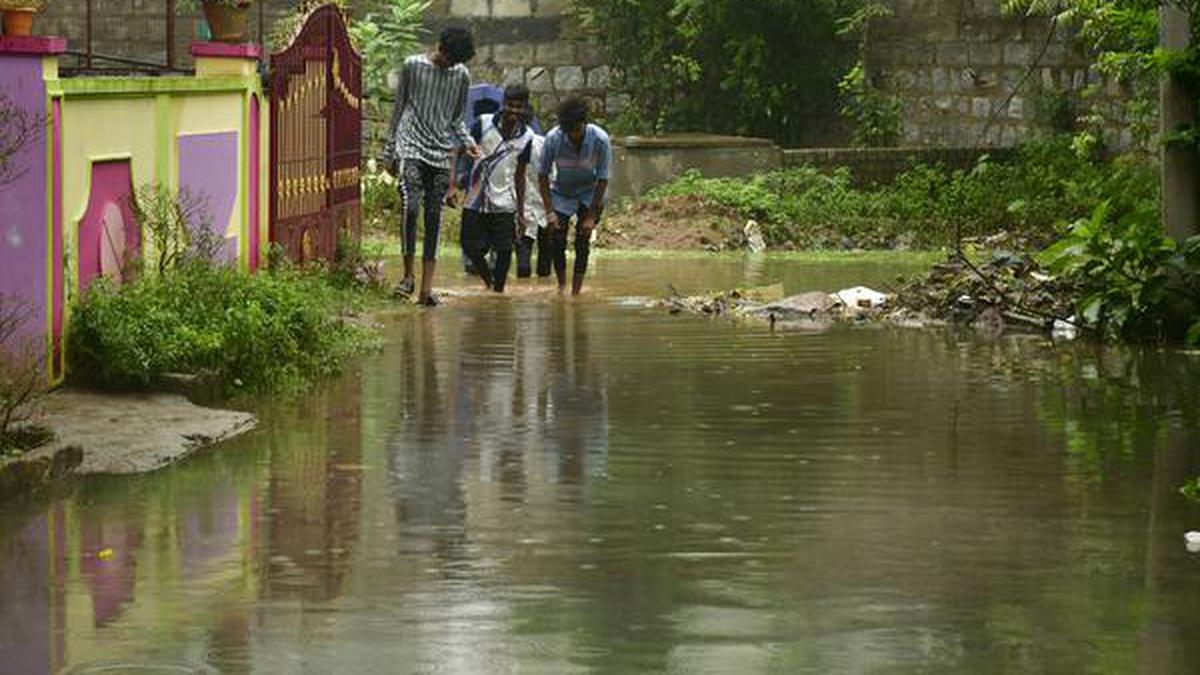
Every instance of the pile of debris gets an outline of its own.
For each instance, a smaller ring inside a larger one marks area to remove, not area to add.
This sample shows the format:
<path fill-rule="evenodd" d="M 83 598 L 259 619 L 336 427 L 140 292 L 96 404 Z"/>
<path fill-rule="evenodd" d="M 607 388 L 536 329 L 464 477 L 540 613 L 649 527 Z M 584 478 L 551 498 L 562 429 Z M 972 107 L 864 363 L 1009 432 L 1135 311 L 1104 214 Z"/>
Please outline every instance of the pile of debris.
<path fill-rule="evenodd" d="M 897 304 L 907 309 L 950 322 L 996 328 L 1014 324 L 1045 329 L 1073 323 L 1072 311 L 1079 291 L 1073 285 L 1050 274 L 1029 257 L 1005 251 L 994 251 L 984 263 L 974 263 L 965 255 L 953 254 L 945 261 L 934 265 L 928 273 L 902 286 L 897 293 Z"/>
<path fill-rule="evenodd" d="M 781 283 L 757 288 L 741 289 L 696 296 L 683 296 L 672 289 L 672 295 L 658 303 L 673 314 L 686 313 L 769 322 L 772 326 L 805 328 L 824 327 L 836 322 L 870 320 L 884 317 L 893 297 L 862 286 L 844 289 L 835 293 L 815 291 L 785 297 Z"/>
<path fill-rule="evenodd" d="M 757 288 L 686 297 L 674 292 L 659 304 L 673 313 L 687 313 L 738 319 L 762 320 L 782 327 L 819 328 L 833 323 L 877 321 L 916 327 L 950 323 L 972 326 L 986 333 L 998 333 L 1008 328 L 1051 330 L 1056 337 L 1074 338 L 1077 323 L 1072 313 L 1078 293 L 1077 287 L 1052 275 L 1027 256 L 995 250 L 986 261 L 978 264 L 963 254 L 953 254 L 945 261 L 934 265 L 929 272 L 902 285 L 896 293 L 886 294 L 861 286 L 830 293 L 815 291 L 785 297 L 781 284 Z"/>

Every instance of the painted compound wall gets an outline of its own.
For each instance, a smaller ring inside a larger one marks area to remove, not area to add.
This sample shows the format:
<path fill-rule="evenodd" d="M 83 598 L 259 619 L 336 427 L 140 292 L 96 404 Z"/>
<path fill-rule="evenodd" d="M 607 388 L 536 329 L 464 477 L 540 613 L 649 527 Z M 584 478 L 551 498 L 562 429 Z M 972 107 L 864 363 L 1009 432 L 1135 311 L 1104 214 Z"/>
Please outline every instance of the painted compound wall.
<path fill-rule="evenodd" d="M 233 59 L 197 56 L 197 77 L 59 78 L 56 56 L 64 45 L 52 38 L 29 38 L 22 42 L 0 37 L 0 88 L 16 107 L 45 122 L 43 131 L 13 158 L 17 178 L 0 187 L 0 294 L 30 308 L 31 316 L 21 336 L 45 354 L 51 379 L 63 377 L 64 345 L 70 306 L 99 276 L 119 283 L 127 276 L 133 259 L 154 254 L 151 238 L 136 218 L 133 197 L 142 186 L 158 185 L 187 196 L 203 215 L 195 222 L 212 230 L 221 258 L 248 271 L 258 269 L 266 235 L 265 158 L 268 138 L 261 86 L 254 67 L 257 53 L 242 53 Z M 242 62 L 230 68 L 229 60 Z"/>

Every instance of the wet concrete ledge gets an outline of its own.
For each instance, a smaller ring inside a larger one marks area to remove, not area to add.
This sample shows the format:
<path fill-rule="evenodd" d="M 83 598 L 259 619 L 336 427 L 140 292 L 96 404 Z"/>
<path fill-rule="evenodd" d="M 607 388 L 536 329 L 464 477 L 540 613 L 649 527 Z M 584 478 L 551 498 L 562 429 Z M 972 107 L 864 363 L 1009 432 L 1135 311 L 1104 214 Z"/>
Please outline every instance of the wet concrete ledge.
<path fill-rule="evenodd" d="M 2 487 L 14 490 L 30 489 L 41 483 L 72 475 L 141 473 L 156 470 L 181 459 L 204 447 L 232 438 L 253 428 L 257 420 L 251 413 L 202 407 L 177 394 L 165 393 L 115 394 L 66 389 L 54 392 L 44 402 L 37 423 L 55 432 L 56 440 L 0 467 L 0 474 L 27 477 L 10 485 L 0 483 Z"/>

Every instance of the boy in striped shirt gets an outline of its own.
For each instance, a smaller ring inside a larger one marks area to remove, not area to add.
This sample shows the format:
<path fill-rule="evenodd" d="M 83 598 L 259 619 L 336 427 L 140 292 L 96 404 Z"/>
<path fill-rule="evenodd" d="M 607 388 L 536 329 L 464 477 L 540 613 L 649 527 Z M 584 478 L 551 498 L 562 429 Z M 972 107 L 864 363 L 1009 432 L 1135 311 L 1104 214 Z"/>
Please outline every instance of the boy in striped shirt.
<path fill-rule="evenodd" d="M 479 149 L 468 134 L 463 121 L 471 75 L 465 65 L 475 54 L 472 35 L 463 27 L 448 27 L 441 32 L 436 50 L 429 54 L 414 55 L 405 60 L 400 74 L 385 154 L 389 164 L 399 163 L 400 188 L 404 203 L 403 234 L 404 277 L 396 289 L 398 294 L 410 296 L 414 289 L 414 265 L 417 221 L 422 205 L 424 209 L 424 233 L 422 274 L 418 304 L 430 307 L 437 304 L 432 291 L 441 221 L 442 206 L 449 188 L 452 152 L 457 146 L 473 158 L 479 158 Z"/>

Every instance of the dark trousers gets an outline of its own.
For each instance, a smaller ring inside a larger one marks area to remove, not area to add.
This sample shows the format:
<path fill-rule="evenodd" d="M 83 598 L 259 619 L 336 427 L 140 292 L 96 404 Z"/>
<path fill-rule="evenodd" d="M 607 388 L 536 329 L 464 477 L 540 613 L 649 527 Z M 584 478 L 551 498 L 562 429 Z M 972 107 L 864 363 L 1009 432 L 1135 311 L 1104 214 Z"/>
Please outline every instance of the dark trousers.
<path fill-rule="evenodd" d="M 514 213 L 489 213 L 463 210 L 463 242 L 468 256 L 475 267 L 496 292 L 503 292 L 513 254 L 516 218 Z M 491 250 L 495 255 L 495 264 L 489 267 L 484 250 Z"/>
<path fill-rule="evenodd" d="M 418 217 L 424 205 L 424 237 L 422 259 L 436 261 L 441 222 L 442 205 L 449 188 L 449 170 L 432 166 L 422 161 L 414 159 L 402 159 L 400 191 L 404 205 L 403 227 L 403 255 L 408 256 L 415 255 Z"/>
<path fill-rule="evenodd" d="M 579 223 L 587 212 L 587 208 L 581 206 L 576 214 L 556 213 L 559 226 L 547 232 L 551 261 L 559 284 L 563 285 L 566 281 L 566 249 L 569 226 L 573 215 L 575 220 L 575 229 L 574 242 L 575 258 L 573 266 L 575 276 L 581 276 L 585 274 L 587 268 L 590 251 L 590 232 L 585 232 L 579 227 Z M 593 227 L 599 224 L 602 209 L 597 215 Z M 541 257 L 539 249 L 539 274 L 541 265 Z"/>
<path fill-rule="evenodd" d="M 466 274 L 473 275 L 479 274 L 479 270 L 475 266 L 468 251 L 467 241 L 469 237 L 467 231 L 468 215 L 468 211 L 465 207 L 461 213 L 459 234 L 459 238 L 462 256 L 463 269 Z M 487 256 L 488 250 L 485 240 L 483 250 L 483 254 Z"/>
<path fill-rule="evenodd" d="M 518 278 L 527 278 L 531 276 L 534 268 L 533 259 L 533 253 L 535 246 L 537 250 L 536 265 L 536 272 L 538 277 L 547 277 L 551 274 L 552 258 L 549 239 L 546 233 L 546 227 L 538 228 L 538 233 L 536 239 L 526 235 L 522 235 L 516 244 L 517 274 Z"/>

